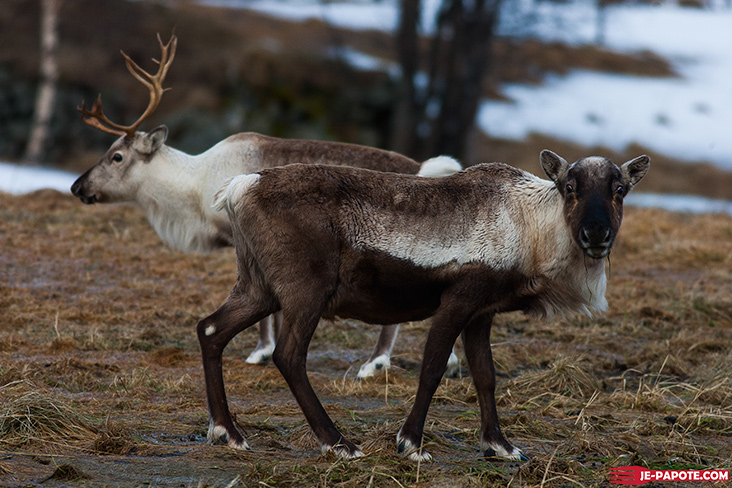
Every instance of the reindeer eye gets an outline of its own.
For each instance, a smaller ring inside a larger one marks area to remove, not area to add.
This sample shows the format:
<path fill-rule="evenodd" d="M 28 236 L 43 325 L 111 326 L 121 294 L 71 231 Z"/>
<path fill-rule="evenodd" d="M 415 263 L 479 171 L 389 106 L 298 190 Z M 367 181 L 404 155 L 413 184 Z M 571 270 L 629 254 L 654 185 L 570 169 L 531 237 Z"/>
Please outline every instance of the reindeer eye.
<path fill-rule="evenodd" d="M 616 194 L 620 196 L 622 196 L 625 194 L 625 190 L 623 186 L 618 186 L 615 191 Z"/>
<path fill-rule="evenodd" d="M 123 157 L 121 153 L 115 153 L 112 158 L 112 161 L 117 162 L 121 162 L 123 159 Z"/>
<path fill-rule="evenodd" d="M 565 186 L 565 190 L 568 194 L 573 193 L 574 193 L 574 187 L 570 184 L 568 184 Z"/>

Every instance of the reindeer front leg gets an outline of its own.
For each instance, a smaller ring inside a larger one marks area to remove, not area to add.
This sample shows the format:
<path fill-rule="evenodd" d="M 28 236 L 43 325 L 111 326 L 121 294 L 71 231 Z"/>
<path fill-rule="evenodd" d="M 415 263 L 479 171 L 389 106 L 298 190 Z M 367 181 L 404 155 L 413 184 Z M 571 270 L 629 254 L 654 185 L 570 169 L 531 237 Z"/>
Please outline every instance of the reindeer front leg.
<path fill-rule="evenodd" d="M 288 384 L 310 426 L 320 443 L 322 452 L 325 453 L 331 450 L 340 458 L 347 459 L 362 457 L 363 453 L 356 445 L 345 439 L 335 426 L 320 402 L 309 381 L 306 369 L 307 350 L 313 334 L 318 324 L 322 308 L 316 310 L 303 304 L 288 310 L 284 310 L 284 317 L 280 336 L 273 355 L 273 361 Z"/>
<path fill-rule="evenodd" d="M 469 367 L 477 393 L 481 412 L 481 430 L 480 445 L 486 457 L 500 457 L 505 459 L 525 461 L 529 459 L 517 448 L 511 445 L 505 438 L 500 429 L 495 400 L 495 372 L 491 348 L 490 337 L 493 315 L 487 313 L 482 315 L 478 315 L 471 320 L 463 332 L 463 342 Z"/>
<path fill-rule="evenodd" d="M 463 307 L 457 306 L 449 306 L 439 310 L 433 318 L 433 323 L 427 338 L 417 392 L 414 404 L 404 424 L 397 435 L 398 451 L 400 455 L 405 456 L 414 461 L 428 461 L 432 459 L 431 455 L 421 447 L 424 425 L 431 400 L 444 375 L 453 346 L 467 318 Z"/>

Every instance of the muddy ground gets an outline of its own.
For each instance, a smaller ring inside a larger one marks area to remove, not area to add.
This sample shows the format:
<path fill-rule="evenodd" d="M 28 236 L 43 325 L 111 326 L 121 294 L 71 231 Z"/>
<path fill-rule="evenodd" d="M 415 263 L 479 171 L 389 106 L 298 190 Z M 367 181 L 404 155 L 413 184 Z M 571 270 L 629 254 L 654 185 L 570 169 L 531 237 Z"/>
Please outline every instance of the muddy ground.
<path fill-rule="evenodd" d="M 425 441 L 437 461 L 418 465 L 398 458 L 394 439 L 416 393 L 421 350 L 429 323 L 409 323 L 402 328 L 388 374 L 363 381 L 355 380 L 358 365 L 368 357 L 379 330 L 353 321 L 322 323 L 313 340 L 308 367 L 315 390 L 341 430 L 362 447 L 367 457 L 347 463 L 322 455 L 284 381 L 273 366 L 250 366 L 243 361 L 257 340 L 253 328 L 243 333 L 227 348 L 224 365 L 231 407 L 253 450 L 245 453 L 206 444 L 207 416 L 195 324 L 222 302 L 235 280 L 233 250 L 202 256 L 187 256 L 163 245 L 137 209 L 125 206 L 84 206 L 69 196 L 49 190 L 23 196 L 0 196 L 0 486 L 155 486 L 159 487 L 238 486 L 431 486 L 608 486 L 609 467 L 637 465 L 653 468 L 729 468 L 732 462 L 732 217 L 717 215 L 695 216 L 629 208 L 609 268 L 609 312 L 598 318 L 572 317 L 543 323 L 512 314 L 497 318 L 493 339 L 499 379 L 497 397 L 503 432 L 532 459 L 522 464 L 481 459 L 477 444 L 478 404 L 467 369 L 461 379 L 443 380 L 428 416 Z"/>

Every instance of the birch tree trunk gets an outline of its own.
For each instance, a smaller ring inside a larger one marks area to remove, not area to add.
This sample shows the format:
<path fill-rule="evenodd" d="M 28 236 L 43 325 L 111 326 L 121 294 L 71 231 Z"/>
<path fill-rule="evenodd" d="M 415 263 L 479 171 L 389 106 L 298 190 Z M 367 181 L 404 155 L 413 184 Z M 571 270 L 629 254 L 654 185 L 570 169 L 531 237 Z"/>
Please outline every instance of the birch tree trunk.
<path fill-rule="evenodd" d="M 58 65 L 58 16 L 62 0 L 41 0 L 41 29 L 40 34 L 41 38 L 40 59 L 40 84 L 36 99 L 34 117 L 30 135 L 26 149 L 25 160 L 29 162 L 37 163 L 45 156 L 49 139 L 51 119 L 56 96 L 56 86 L 59 74 Z"/>

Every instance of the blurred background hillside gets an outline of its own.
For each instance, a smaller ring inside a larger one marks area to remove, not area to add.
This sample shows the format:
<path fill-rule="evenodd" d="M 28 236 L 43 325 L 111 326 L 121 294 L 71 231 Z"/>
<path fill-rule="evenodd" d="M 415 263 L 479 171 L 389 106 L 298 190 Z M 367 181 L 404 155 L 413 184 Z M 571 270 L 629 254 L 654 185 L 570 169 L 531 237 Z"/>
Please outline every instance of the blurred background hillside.
<path fill-rule="evenodd" d="M 172 88 L 142 130 L 165 124 L 170 128 L 169 145 L 191 153 L 201 152 L 233 133 L 252 131 L 280 137 L 337 140 L 393 149 L 421 160 L 439 153 L 456 156 L 467 164 L 499 160 L 540 174 L 538 152 L 547 147 L 572 160 L 591 154 L 605 155 L 619 163 L 644 152 L 652 157 L 653 169 L 642 185 L 642 191 L 698 195 L 732 201 L 732 85 L 711 82 L 726 79 L 723 66 L 732 65 L 732 55 L 723 57 L 732 40 L 715 30 L 732 32 L 732 2 L 728 0 L 639 1 L 587 0 L 342 0 L 3 0 L 0 4 L 0 160 L 24 164 L 37 163 L 79 173 L 95 163 L 115 138 L 83 124 L 76 109 L 84 99 L 88 106 L 101 93 L 105 112 L 115 123 L 130 124 L 147 107 L 148 91 L 125 70 L 121 49 L 149 71 L 157 69 L 150 59 L 160 56 L 156 33 L 166 40 L 174 30 L 179 39 L 178 52 L 165 84 Z M 29 157 L 28 148 L 42 75 L 41 27 L 44 10 L 57 8 L 57 48 L 51 52 L 58 66 L 47 140 L 38 156 Z"/>

